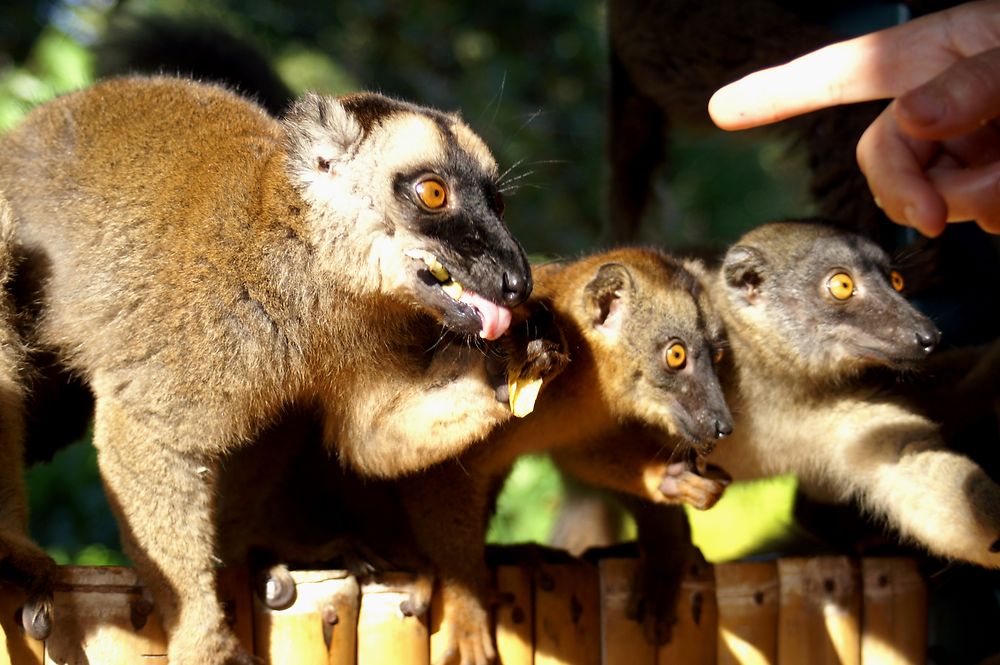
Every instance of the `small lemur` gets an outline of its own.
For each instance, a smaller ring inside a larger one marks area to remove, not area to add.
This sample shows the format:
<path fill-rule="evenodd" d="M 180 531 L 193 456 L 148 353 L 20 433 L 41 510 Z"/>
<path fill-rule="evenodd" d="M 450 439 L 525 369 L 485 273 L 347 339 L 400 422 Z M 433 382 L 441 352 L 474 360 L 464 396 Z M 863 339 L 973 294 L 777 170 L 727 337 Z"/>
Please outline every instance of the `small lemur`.
<path fill-rule="evenodd" d="M 518 455 L 560 448 L 568 455 L 591 442 L 613 437 L 623 448 L 635 441 L 658 442 L 645 462 L 648 478 L 636 492 L 667 503 L 694 502 L 705 508 L 716 500 L 726 485 L 690 472 L 682 462 L 691 447 L 704 453 L 731 430 L 731 418 L 713 369 L 718 329 L 702 312 L 700 284 L 678 261 L 654 250 L 622 249 L 596 254 L 577 261 L 535 266 L 535 290 L 509 334 L 535 341 L 557 340 L 549 349 L 565 348 L 569 358 L 561 373 L 549 372 L 530 415 L 501 424 L 484 443 L 430 469 L 389 482 L 366 482 L 355 490 L 339 482 L 327 489 L 309 481 L 321 465 L 314 453 L 295 460 L 307 460 L 287 471 L 288 485 L 274 497 L 259 501 L 270 514 L 239 511 L 251 477 L 272 472 L 261 455 L 256 462 L 234 458 L 228 468 L 221 520 L 224 527 L 223 547 L 236 554 L 252 538 L 256 546 L 274 551 L 280 559 L 308 558 L 307 550 L 284 550 L 300 528 L 317 553 L 324 550 L 316 534 L 325 527 L 328 541 L 336 537 L 338 529 L 357 535 L 391 563 L 433 571 L 440 582 L 443 604 L 440 660 L 483 664 L 495 655 L 490 632 L 485 533 L 495 494 Z M 426 609 L 431 591 L 425 577 L 406 604 L 406 612 L 420 613 Z M 358 515 L 335 524 L 326 515 L 327 505 L 347 503 L 336 515 Z M 313 515 L 307 528 L 288 523 L 304 514 Z M 290 535 L 284 541 L 270 534 Z"/>
<path fill-rule="evenodd" d="M 175 664 L 252 663 L 227 625 L 215 590 L 213 510 L 219 459 L 251 440 L 284 410 L 301 405 L 319 411 L 326 440 L 345 464 L 366 475 L 386 477 L 419 470 L 460 452 L 511 414 L 497 399 L 480 353 L 469 353 L 467 339 L 500 337 L 509 326 L 511 310 L 531 292 L 531 274 L 524 252 L 505 226 L 496 164 L 485 143 L 457 117 L 371 93 L 331 98 L 308 94 L 279 122 L 255 104 L 221 87 L 165 77 L 112 79 L 38 107 L 0 141 L 0 190 L 10 205 L 14 226 L 7 247 L 19 260 L 17 279 L 32 320 L 24 335 L 29 345 L 50 352 L 87 383 L 95 398 L 94 441 L 103 482 L 121 529 L 123 546 L 152 590 L 169 635 L 169 660 Z M 428 354 L 435 339 L 457 339 Z"/>
<path fill-rule="evenodd" d="M 708 457 L 738 480 L 795 472 L 807 494 L 819 499 L 842 501 L 853 498 L 907 539 L 916 542 L 935 555 L 1000 568 L 1000 487 L 976 463 L 946 446 L 939 428 L 884 371 L 906 372 L 917 369 L 940 340 L 936 327 L 901 297 L 906 286 L 883 251 L 863 237 L 822 223 L 770 223 L 748 233 L 731 248 L 709 281 L 711 301 L 725 325 L 731 351 L 719 374 L 736 417 L 733 438 Z M 594 446 L 588 461 L 599 469 L 603 462 L 634 466 L 636 485 L 642 481 L 644 460 L 634 447 L 626 447 L 613 456 Z"/>

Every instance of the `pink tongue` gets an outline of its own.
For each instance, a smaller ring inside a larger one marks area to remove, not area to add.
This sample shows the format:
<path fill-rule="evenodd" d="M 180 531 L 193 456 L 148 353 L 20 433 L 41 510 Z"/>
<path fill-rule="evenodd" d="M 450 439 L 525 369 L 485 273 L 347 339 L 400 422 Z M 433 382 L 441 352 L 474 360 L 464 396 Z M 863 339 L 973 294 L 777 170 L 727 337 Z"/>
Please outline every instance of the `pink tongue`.
<path fill-rule="evenodd" d="M 511 319 L 511 311 L 507 308 L 496 304 L 466 289 L 458 300 L 467 304 L 475 309 L 482 322 L 482 329 L 479 335 L 488 340 L 494 340 L 503 335 L 509 327 Z"/>

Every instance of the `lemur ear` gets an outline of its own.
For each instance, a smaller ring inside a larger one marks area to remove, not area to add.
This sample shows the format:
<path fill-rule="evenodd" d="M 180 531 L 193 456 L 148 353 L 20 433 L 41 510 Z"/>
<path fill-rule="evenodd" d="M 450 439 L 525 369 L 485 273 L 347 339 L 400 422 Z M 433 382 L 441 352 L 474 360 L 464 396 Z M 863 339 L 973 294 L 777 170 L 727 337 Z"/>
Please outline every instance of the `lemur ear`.
<path fill-rule="evenodd" d="M 736 245 L 728 250 L 723 263 L 722 272 L 727 285 L 731 288 L 745 290 L 747 301 L 753 301 L 764 278 L 767 266 L 767 259 L 756 249 L 748 246 Z"/>
<path fill-rule="evenodd" d="M 606 263 L 599 268 L 595 276 L 585 287 L 585 304 L 589 312 L 593 327 L 598 331 L 610 337 L 616 337 L 620 332 L 630 304 L 634 283 L 631 274 L 624 265 L 617 263 Z"/>
<path fill-rule="evenodd" d="M 288 141 L 289 153 L 301 168 L 332 172 L 337 164 L 363 136 L 362 126 L 337 98 L 308 93 L 294 104 L 283 119 Z"/>

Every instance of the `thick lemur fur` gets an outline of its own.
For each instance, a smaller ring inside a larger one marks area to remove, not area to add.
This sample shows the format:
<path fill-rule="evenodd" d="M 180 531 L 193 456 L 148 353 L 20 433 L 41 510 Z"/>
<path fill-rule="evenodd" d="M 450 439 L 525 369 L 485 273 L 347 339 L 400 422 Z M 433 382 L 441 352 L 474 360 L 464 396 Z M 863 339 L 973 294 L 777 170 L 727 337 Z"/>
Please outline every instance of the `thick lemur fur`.
<path fill-rule="evenodd" d="M 51 353 L 86 383 L 96 398 L 94 436 L 102 479 L 120 525 L 124 547 L 151 588 L 168 631 L 170 663 L 251 663 L 229 628 L 214 590 L 214 495 L 219 460 L 253 438 L 285 409 L 314 408 L 322 419 L 325 439 L 344 463 L 363 474 L 385 477 L 415 471 L 460 452 L 510 414 L 496 398 L 480 355 L 468 353 L 468 340 L 503 334 L 513 306 L 526 298 L 532 285 L 527 259 L 503 222 L 496 163 L 485 145 L 458 117 L 370 93 L 340 98 L 306 95 L 280 122 L 246 99 L 219 87 L 179 79 L 135 77 L 108 81 L 42 105 L 0 141 L 0 187 L 14 217 L 9 247 L 21 262 L 17 277 L 33 305 L 27 343 Z M 431 355 L 426 340 L 456 339 Z"/>
<path fill-rule="evenodd" d="M 622 249 L 593 255 L 581 260 L 535 266 L 535 290 L 525 307 L 527 320 L 512 325 L 512 335 L 544 340 L 561 338 L 551 349 L 565 348 L 570 358 L 562 371 L 543 384 L 532 414 L 503 424 L 481 445 L 423 472 L 390 482 L 372 483 L 326 500 L 321 497 L 326 488 L 308 480 L 323 463 L 314 454 L 295 459 L 307 460 L 286 472 L 290 485 L 265 502 L 273 524 L 262 526 L 245 511 L 223 509 L 222 521 L 230 535 L 223 542 L 237 553 L 248 541 L 264 549 L 282 548 L 281 540 L 267 536 L 273 532 L 288 533 L 295 515 L 314 515 L 298 538 L 316 538 L 318 524 L 356 534 L 392 563 L 435 572 L 444 604 L 437 662 L 485 663 L 495 656 L 489 621 L 490 594 L 485 557 L 485 534 L 495 495 L 517 456 L 559 448 L 571 456 L 573 449 L 610 438 L 621 448 L 645 441 L 655 448 L 643 463 L 647 474 L 642 487 L 634 490 L 644 497 L 655 494 L 664 503 L 692 502 L 706 508 L 718 498 L 726 484 L 691 473 L 685 464 L 692 449 L 704 452 L 730 431 L 731 418 L 713 369 L 719 330 L 702 312 L 703 293 L 695 277 L 678 262 L 654 250 Z M 238 454 L 227 467 L 227 502 L 242 507 L 249 477 L 270 471 L 259 462 Z M 425 581 L 408 601 L 406 611 L 422 612 L 431 594 Z M 324 550 L 314 539 L 305 549 L 274 552 L 279 558 L 296 560 Z M 335 525 L 325 516 L 328 504 L 347 502 L 344 513 L 358 516 Z M 670 368 L 667 357 L 681 345 L 687 358 Z M 337 533 L 328 531 L 328 540 L 336 540 Z M 296 540 L 294 532 L 284 542 Z"/>

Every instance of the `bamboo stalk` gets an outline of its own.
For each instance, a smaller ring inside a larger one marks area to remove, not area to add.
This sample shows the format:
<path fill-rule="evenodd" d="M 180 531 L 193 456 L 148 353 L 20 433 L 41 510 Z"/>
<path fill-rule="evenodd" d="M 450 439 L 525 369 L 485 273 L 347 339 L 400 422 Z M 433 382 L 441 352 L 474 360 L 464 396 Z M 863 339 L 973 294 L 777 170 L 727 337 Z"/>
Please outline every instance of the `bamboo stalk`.
<path fill-rule="evenodd" d="M 407 584 L 412 581 L 412 576 L 402 573 L 394 573 L 383 576 L 382 582 L 363 584 L 358 622 L 357 641 L 357 662 L 362 665 L 429 665 L 429 635 L 426 617 L 405 617 L 400 610 L 400 603 L 408 597 Z"/>
<path fill-rule="evenodd" d="M 46 642 L 46 663 L 50 665 L 123 665 L 137 662 L 166 664 L 166 638 L 158 617 L 153 612 L 153 605 L 132 569 L 119 567 L 83 567 L 69 566 L 61 568 L 54 595 L 54 618 L 52 633 Z"/>
<path fill-rule="evenodd" d="M 532 665 L 534 661 L 533 612 L 533 593 L 531 577 L 522 567 L 507 565 L 497 566 L 495 573 L 496 586 L 499 593 L 505 597 L 505 601 L 497 608 L 495 633 L 498 661 L 504 665 Z"/>
<path fill-rule="evenodd" d="M 297 589 L 291 606 L 278 610 L 267 607 L 258 594 L 254 594 L 255 654 L 275 665 L 290 663 L 298 665 L 354 665 L 356 654 L 356 639 L 360 594 L 358 582 L 345 571 L 290 571 Z"/>
<path fill-rule="evenodd" d="M 857 566 L 848 557 L 818 557 L 814 558 L 785 558 L 778 561 L 780 596 L 778 647 L 779 664 L 797 665 L 803 663 L 817 664 L 860 665 L 860 619 L 862 594 Z"/>
<path fill-rule="evenodd" d="M 681 584 L 681 588 L 677 606 L 677 623 L 674 627 L 671 641 L 658 649 L 656 662 L 660 665 L 715 665 L 717 658 L 717 639 L 719 616 L 719 606 L 716 598 L 715 575 L 712 566 L 704 564 L 692 567 L 686 572 Z"/>
<path fill-rule="evenodd" d="M 601 662 L 605 665 L 656 665 L 656 648 L 644 637 L 642 624 L 627 617 L 627 610 L 635 579 L 638 562 L 636 558 L 606 558 L 600 560 L 598 566 L 600 605 L 601 647 Z"/>
<path fill-rule="evenodd" d="M 600 627 L 597 576 L 596 567 L 586 562 L 578 560 L 565 563 L 540 563 L 535 586 L 535 665 L 571 664 L 576 665 L 597 665 L 600 661 Z"/>
<path fill-rule="evenodd" d="M 777 641 L 779 598 L 777 565 L 771 562 L 715 564 L 715 576 L 718 617 L 717 657 L 719 665 L 764 665 L 777 663 Z"/>
<path fill-rule="evenodd" d="M 926 662 L 927 642 L 927 593 L 926 586 L 914 560 L 899 558 L 864 558 L 861 562 L 864 596 L 861 660 L 864 665 L 920 665 Z"/>

